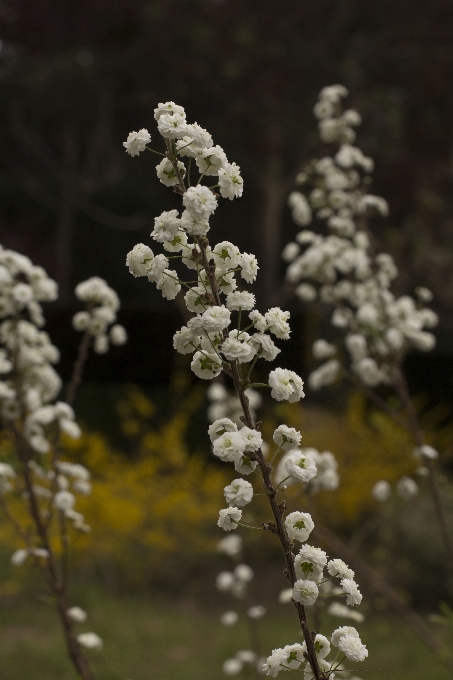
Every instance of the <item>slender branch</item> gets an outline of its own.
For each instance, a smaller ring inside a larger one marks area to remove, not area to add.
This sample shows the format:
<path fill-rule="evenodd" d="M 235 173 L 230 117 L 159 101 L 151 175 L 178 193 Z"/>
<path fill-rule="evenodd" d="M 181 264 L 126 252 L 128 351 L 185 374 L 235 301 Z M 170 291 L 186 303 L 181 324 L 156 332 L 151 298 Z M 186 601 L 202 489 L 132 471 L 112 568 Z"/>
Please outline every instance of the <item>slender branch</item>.
<path fill-rule="evenodd" d="M 292 586 L 297 580 L 295 570 L 292 546 L 285 527 L 283 518 L 285 510 L 285 503 L 278 503 L 276 496 L 276 491 L 273 487 L 270 474 L 272 467 L 265 461 L 262 451 L 258 450 L 254 454 L 254 458 L 257 462 L 262 476 L 263 485 L 267 493 L 275 521 L 277 534 L 284 554 L 286 565 L 285 573 Z M 320 670 L 314 645 L 314 638 L 307 619 L 305 608 L 302 604 L 294 602 L 303 636 L 306 643 L 308 659 L 314 675 L 315 680 L 325 680 L 325 674 Z M 231 374 L 236 392 L 241 404 L 243 412 L 242 420 L 248 428 L 255 429 L 255 425 L 249 407 L 249 401 L 242 386 L 237 361 L 230 361 Z M 208 243 L 206 238 L 198 238 L 198 244 L 200 248 L 202 262 L 208 277 L 213 297 L 217 306 L 221 304 L 219 292 L 215 276 L 215 268 L 210 266 L 207 257 L 206 250 Z"/>
<path fill-rule="evenodd" d="M 67 389 L 66 396 L 66 400 L 68 404 L 72 405 L 74 402 L 77 390 L 82 380 L 83 370 L 88 357 L 89 350 L 91 343 L 92 337 L 89 331 L 86 330 L 79 345 L 78 354 L 77 358 L 74 364 L 73 370 L 70 382 Z"/>
<path fill-rule="evenodd" d="M 445 549 L 447 554 L 448 566 L 451 571 L 453 571 L 453 543 L 448 526 L 445 510 L 441 498 L 435 466 L 433 460 L 426 460 L 426 466 L 429 472 L 428 476 L 429 488 L 433 501 L 438 522 Z M 423 446 L 424 442 L 424 437 L 414 405 L 411 398 L 405 374 L 400 365 L 397 365 L 394 370 L 393 379 L 394 387 L 402 402 L 408 415 L 410 429 L 417 447 Z"/>
<path fill-rule="evenodd" d="M 285 572 L 292 586 L 296 583 L 296 578 L 292 545 L 287 534 L 283 519 L 285 508 L 284 502 L 279 504 L 276 498 L 276 492 L 273 487 L 270 475 L 272 467 L 265 461 L 262 451 L 258 450 L 254 453 L 254 458 L 258 463 L 261 473 L 264 487 L 267 493 L 276 524 L 276 528 L 286 562 L 286 568 Z M 326 680 L 326 675 L 320 670 L 314 645 L 314 637 L 308 623 L 305 608 L 302 604 L 294 602 L 303 636 L 306 643 L 308 659 L 314 675 L 315 680 Z M 247 427 L 255 430 L 255 425 L 249 407 L 249 401 L 243 389 L 237 361 L 230 361 L 232 379 L 243 410 L 242 420 Z M 221 306 L 220 294 L 215 276 L 215 268 L 209 264 L 207 253 L 208 241 L 206 237 L 199 237 L 195 239 L 199 246 L 202 264 L 207 274 L 213 297 L 216 305 Z M 181 194 L 185 194 L 186 188 L 175 158 L 171 152 L 170 141 L 165 139 L 168 151 L 168 155 L 178 179 Z M 228 334 L 225 328 L 224 337 Z"/>
<path fill-rule="evenodd" d="M 31 549 L 32 545 L 30 539 L 30 538 L 17 519 L 11 512 L 3 493 L 0 493 L 0 504 L 6 517 L 14 528 L 16 533 L 24 542 L 27 547 Z"/>
<path fill-rule="evenodd" d="M 68 614 L 68 606 L 66 589 L 59 570 L 48 532 L 48 528 L 43 520 L 36 495 L 33 486 L 32 478 L 28 464 L 30 458 L 27 445 L 18 431 L 14 429 L 15 442 L 19 459 L 22 465 L 22 473 L 28 497 L 30 514 L 43 547 L 48 553 L 46 564 L 49 577 L 49 584 L 55 597 L 56 605 L 66 642 L 69 655 L 78 674 L 84 680 L 96 680 L 87 658 L 83 653 L 74 633 L 73 624 Z"/>

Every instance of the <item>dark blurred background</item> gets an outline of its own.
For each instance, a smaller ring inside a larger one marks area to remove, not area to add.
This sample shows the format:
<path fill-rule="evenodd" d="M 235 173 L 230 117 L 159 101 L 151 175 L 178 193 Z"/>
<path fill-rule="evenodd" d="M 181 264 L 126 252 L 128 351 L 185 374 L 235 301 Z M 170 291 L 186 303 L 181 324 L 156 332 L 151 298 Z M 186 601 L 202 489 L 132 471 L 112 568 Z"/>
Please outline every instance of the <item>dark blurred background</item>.
<path fill-rule="evenodd" d="M 61 370 L 67 377 L 75 353 L 74 336 L 65 330 L 74 306 L 73 288 L 77 282 L 92 275 L 102 276 L 120 293 L 123 319 L 132 337 L 128 347 L 107 362 L 93 362 L 90 376 L 100 380 L 126 380 L 149 384 L 167 384 L 174 362 L 169 340 L 181 321 L 176 304 L 168 304 L 148 282 L 131 278 L 124 264 L 126 252 L 139 240 L 148 244 L 153 218 L 176 200 L 156 179 L 152 155 L 131 159 L 121 146 L 129 131 L 147 127 L 158 144 L 152 111 L 159 101 L 173 100 L 185 106 L 189 120 L 197 120 L 241 167 L 245 182 L 244 198 L 224 206 L 213 221 L 213 238 L 233 240 L 243 250 L 257 254 L 261 268 L 256 291 L 262 307 L 274 303 L 282 280 L 281 247 L 295 234 L 285 202 L 298 169 L 320 149 L 312 109 L 320 88 L 340 81 L 350 89 L 349 105 L 359 109 L 364 119 L 357 142 L 377 162 L 373 192 L 385 196 L 391 207 L 390 219 L 376 223 L 376 237 L 394 255 L 400 267 L 399 292 L 410 292 L 416 284 L 431 287 L 442 322 L 437 353 L 445 358 L 417 358 L 415 365 L 446 398 L 452 386 L 451 352 L 453 292 L 453 219 L 452 215 L 453 141 L 453 5 L 451 0 L 316 0 L 151 0 L 2 0 L 0 7 L 0 242 L 29 255 L 60 282 L 59 304 L 49 317 L 48 327 L 63 351 Z M 301 307 L 288 303 L 295 314 L 302 314 Z M 160 361 L 149 362 L 150 352 L 157 353 Z"/>

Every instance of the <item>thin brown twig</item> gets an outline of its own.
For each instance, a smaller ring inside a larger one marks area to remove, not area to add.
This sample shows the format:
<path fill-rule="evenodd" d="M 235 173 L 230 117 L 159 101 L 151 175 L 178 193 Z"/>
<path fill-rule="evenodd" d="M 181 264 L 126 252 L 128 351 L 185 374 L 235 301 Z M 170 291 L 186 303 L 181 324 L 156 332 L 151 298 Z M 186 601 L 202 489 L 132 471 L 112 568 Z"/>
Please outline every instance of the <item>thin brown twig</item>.
<path fill-rule="evenodd" d="M 50 586 L 55 598 L 57 608 L 65 638 L 69 655 L 77 672 L 83 680 L 96 680 L 87 658 L 83 653 L 74 633 L 73 624 L 68 614 L 68 606 L 66 588 L 57 565 L 57 562 L 49 536 L 49 528 L 42 519 L 38 501 L 35 493 L 28 463 L 30 459 L 27 443 L 23 439 L 15 427 L 13 431 L 18 456 L 22 466 L 22 473 L 29 502 L 30 514 L 43 547 L 47 552 L 46 563 Z"/>
<path fill-rule="evenodd" d="M 428 459 L 425 464 L 428 470 L 428 479 L 430 491 L 432 497 L 439 526 L 444 545 L 447 555 L 449 569 L 453 572 L 453 542 L 449 530 L 447 520 L 440 493 L 435 466 L 432 460 Z M 393 382 L 395 389 L 401 400 L 407 412 L 409 421 L 409 427 L 417 447 L 424 446 L 424 435 L 420 425 L 417 413 L 411 398 L 405 374 L 400 365 L 397 365 L 394 370 L 393 377 Z"/>
<path fill-rule="evenodd" d="M 78 353 L 76 361 L 75 361 L 72 374 L 71 379 L 66 392 L 66 402 L 71 406 L 74 402 L 77 390 L 82 380 L 83 370 L 88 357 L 89 350 L 92 338 L 90 331 L 86 330 L 79 345 Z"/>

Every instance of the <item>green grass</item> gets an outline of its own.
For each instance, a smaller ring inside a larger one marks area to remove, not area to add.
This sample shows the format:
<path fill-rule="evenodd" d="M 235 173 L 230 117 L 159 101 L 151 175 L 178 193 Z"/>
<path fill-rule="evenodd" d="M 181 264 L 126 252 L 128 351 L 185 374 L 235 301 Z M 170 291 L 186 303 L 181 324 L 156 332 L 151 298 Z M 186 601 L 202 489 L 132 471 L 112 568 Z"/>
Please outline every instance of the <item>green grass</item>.
<path fill-rule="evenodd" d="M 198 605 L 192 600 L 178 602 L 154 597 L 148 594 L 136 596 L 112 596 L 81 591 L 78 600 L 89 612 L 88 622 L 80 626 L 80 630 L 95 630 L 104 640 L 104 650 L 88 652 L 100 680 L 211 680 L 224 677 L 221 670 L 222 661 L 240 649 L 250 648 L 245 621 L 227 629 L 218 623 L 220 612 L 218 606 Z M 76 680 L 67 659 L 52 605 L 39 600 L 26 602 L 22 597 L 12 598 L 0 599 L 0 675 L 3 680 Z M 367 622 L 359 626 L 362 638 L 369 648 L 370 657 L 357 674 L 367 680 L 444 680 L 452 677 L 441 664 L 395 616 L 387 614 L 369 615 Z M 301 640 L 290 605 L 276 605 L 262 621 L 262 645 L 266 655 L 273 648 Z M 323 633 L 329 633 L 339 625 L 346 625 L 346 621 L 326 617 L 322 627 Z"/>

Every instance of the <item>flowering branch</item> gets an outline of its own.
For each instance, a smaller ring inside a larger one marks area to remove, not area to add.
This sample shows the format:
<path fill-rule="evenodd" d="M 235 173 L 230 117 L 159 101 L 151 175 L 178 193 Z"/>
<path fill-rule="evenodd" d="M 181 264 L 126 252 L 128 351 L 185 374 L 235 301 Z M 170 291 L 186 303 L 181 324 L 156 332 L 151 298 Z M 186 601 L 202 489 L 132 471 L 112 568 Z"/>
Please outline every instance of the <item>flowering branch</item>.
<path fill-rule="evenodd" d="M 278 368 L 270 372 L 268 383 L 250 383 L 252 370 L 258 358 L 272 362 L 280 351 L 270 336 L 284 340 L 290 338 L 289 313 L 275 306 L 263 315 L 254 309 L 256 299 L 250 292 L 237 290 L 236 274 L 250 284 L 257 277 L 258 263 L 253 255 L 240 252 L 234 244 L 224 240 L 212 248 L 206 235 L 210 228 L 209 219 L 216 209 L 219 195 L 201 182 L 204 177 L 217 176 L 220 196 L 231 200 L 242 195 L 243 182 L 238 165 L 229 162 L 222 148 L 214 145 L 210 134 L 197 124 L 187 124 L 184 108 L 170 101 L 155 108 L 155 118 L 167 150 L 166 157 L 156 168 L 158 179 L 180 195 L 185 209 L 180 218 L 178 210 L 170 210 L 155 218 L 152 238 L 170 252 L 183 252 L 182 261 L 189 269 L 197 270 L 198 280 L 184 295 L 188 311 L 196 313 L 174 337 L 174 348 L 182 354 L 194 353 L 191 365 L 193 372 L 202 379 L 212 379 L 224 372 L 231 378 L 241 407 L 243 427 L 238 431 L 237 425 L 227 418 L 218 419 L 208 428 L 214 454 L 225 462 L 231 462 L 239 474 L 248 475 L 258 468 L 274 521 L 262 524 L 262 529 L 268 528 L 278 536 L 285 560 L 285 574 L 291 583 L 292 596 L 305 644 L 294 644 L 272 652 L 264 666 L 265 673 L 273 677 L 286 666 L 296 669 L 306 662 L 306 671 L 317 680 L 328 680 L 331 666 L 325 659 L 331 645 L 325 637 L 311 630 L 305 608 L 315 602 L 327 557 L 320 549 L 304 545 L 296 557 L 293 553 L 294 541 L 305 542 L 314 526 L 309 513 L 293 512 L 286 516 L 286 503 L 278 499 L 278 488 L 272 480 L 273 466 L 265 460 L 262 436 L 252 414 L 246 388 L 252 386 L 270 387 L 272 397 L 279 401 L 297 402 L 304 396 L 302 379 L 292 371 Z M 181 278 L 176 271 L 168 270 L 169 258 L 161 254 L 156 255 L 146 244 L 138 244 L 127 254 L 126 263 L 134 277 L 147 276 L 169 301 L 175 299 L 181 290 Z M 242 507 L 253 500 L 253 485 L 240 476 L 225 488 L 225 497 L 230 507 L 220 510 L 218 526 L 230 532 L 241 525 Z M 368 654 L 355 629 L 338 629 L 331 640 L 353 661 L 362 661 Z M 287 472 L 292 478 L 305 482 L 317 476 L 316 464 L 310 456 L 295 451 L 285 463 Z M 362 598 L 350 569 L 335 559 L 328 564 L 331 575 L 341 579 L 341 586 L 350 604 L 358 605 Z M 282 424 L 274 433 L 274 441 L 288 453 L 297 448 L 302 435 Z M 152 137 L 146 129 L 130 134 L 124 145 L 130 156 L 143 152 Z M 195 160 L 200 176 L 195 186 L 186 187 L 187 170 L 181 157 Z M 249 311 L 250 327 L 240 330 L 239 317 Z M 241 365 L 250 363 L 247 378 L 243 378 Z M 238 324 L 232 324 L 231 315 L 238 312 Z"/>
<path fill-rule="evenodd" d="M 448 560 L 448 567 L 453 570 L 453 540 L 449 530 L 435 472 L 435 462 L 439 452 L 426 444 L 410 395 L 402 366 L 404 358 L 409 350 L 430 351 L 435 345 L 435 336 L 427 330 L 437 326 L 438 316 L 425 305 L 432 300 L 432 293 L 424 287 L 416 288 L 414 298 L 407 295 L 397 297 L 392 291 L 392 283 L 398 275 L 398 270 L 390 254 L 376 252 L 368 222 L 368 217 L 388 215 L 389 209 L 385 199 L 368 193 L 374 162 L 353 144 L 356 136 L 355 128 L 361 123 L 360 115 L 354 110 L 342 110 L 341 100 L 348 94 L 344 87 L 336 85 L 322 89 L 314 109 L 322 141 L 339 147 L 335 155 L 312 160 L 296 178 L 297 184 L 311 188 L 307 197 L 299 191 L 291 192 L 288 201 L 296 224 L 307 228 L 314 219 L 325 223 L 329 234 L 323 235 L 305 228 L 297 234 L 295 242 L 288 243 L 282 254 L 284 260 L 289 263 L 286 276 L 288 282 L 294 285 L 296 296 L 309 303 L 317 298 L 334 308 L 330 324 L 344 333 L 345 367 L 342 371 L 338 348 L 322 339 L 317 340 L 312 347 L 315 358 L 325 361 L 309 377 L 309 386 L 315 390 L 330 385 L 342 375 L 359 387 L 365 395 L 412 435 L 416 446 L 414 453 L 428 475 L 429 487 Z M 404 417 L 374 391 L 380 385 L 388 386 L 397 394 L 405 412 Z M 418 491 L 417 483 L 409 477 L 402 477 L 397 487 L 407 499 Z M 382 491 L 388 483 L 383 480 L 375 486 Z"/>

